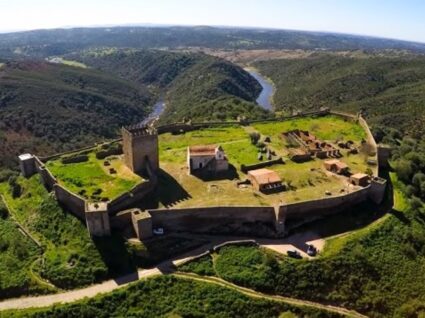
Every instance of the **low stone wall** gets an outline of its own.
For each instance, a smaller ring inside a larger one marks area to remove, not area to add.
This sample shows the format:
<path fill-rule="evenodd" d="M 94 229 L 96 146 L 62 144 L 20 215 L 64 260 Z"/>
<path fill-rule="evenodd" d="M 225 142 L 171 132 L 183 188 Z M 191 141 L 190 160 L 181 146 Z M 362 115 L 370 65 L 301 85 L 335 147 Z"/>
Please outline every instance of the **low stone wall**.
<path fill-rule="evenodd" d="M 220 207 L 206 207 L 179 209 L 157 209 L 148 211 L 152 217 L 152 223 L 154 228 L 161 227 L 168 231 L 183 231 L 203 233 L 212 232 L 219 232 L 221 228 L 236 233 L 249 232 L 248 226 L 252 225 L 254 229 L 259 227 L 253 226 L 259 223 L 268 226 L 270 231 L 274 231 L 276 216 L 275 211 L 273 207 L 266 207 L 238 206 L 232 207 L 224 206 Z"/>
<path fill-rule="evenodd" d="M 261 162 L 256 164 L 246 165 L 241 165 L 241 171 L 245 173 L 249 172 L 248 171 L 262 168 L 271 166 L 275 164 L 284 164 L 284 162 L 282 158 L 278 158 L 278 159 Z"/>
<path fill-rule="evenodd" d="M 53 188 L 57 201 L 63 205 L 71 212 L 79 218 L 85 221 L 86 220 L 85 215 L 85 200 L 81 197 L 71 192 L 60 185 L 56 183 Z"/>
<path fill-rule="evenodd" d="M 330 110 L 329 113 L 333 115 L 341 117 L 347 120 L 350 120 L 357 121 L 358 117 L 356 114 L 353 114 L 345 112 L 340 111 Z"/>
<path fill-rule="evenodd" d="M 156 127 L 158 134 L 165 133 L 175 133 L 191 131 L 200 129 L 205 128 L 217 127 L 237 125 L 248 125 L 254 123 L 258 123 L 265 122 L 263 123 L 272 122 L 279 122 L 292 119 L 309 116 L 323 116 L 328 114 L 331 112 L 328 110 L 320 110 L 316 111 L 305 112 L 295 115 L 282 117 L 278 118 L 264 119 L 254 120 L 232 121 L 203 122 L 185 123 L 179 123 L 163 125 Z"/>
<path fill-rule="evenodd" d="M 137 185 L 129 191 L 123 194 L 110 202 L 108 212 L 113 215 L 120 211 L 128 208 L 135 204 L 139 201 L 144 198 L 145 195 L 154 190 L 156 184 L 150 180 Z"/>
<path fill-rule="evenodd" d="M 108 209 L 108 213 L 113 215 L 122 210 L 129 208 L 134 205 L 145 197 L 146 195 L 154 190 L 158 182 L 156 174 L 152 171 L 151 164 L 147 160 L 146 170 L 149 180 L 137 185 L 127 192 L 109 202 Z"/>
<path fill-rule="evenodd" d="M 39 159 L 44 163 L 50 160 L 53 160 L 65 155 L 67 155 L 81 152 L 83 151 L 90 150 L 94 149 L 99 144 L 95 144 L 95 145 L 88 146 L 73 150 L 63 152 L 54 154 L 49 156 L 40 157 Z M 103 144 L 110 144 L 116 142 L 118 142 L 122 140 L 122 138 L 118 138 L 102 143 Z"/>

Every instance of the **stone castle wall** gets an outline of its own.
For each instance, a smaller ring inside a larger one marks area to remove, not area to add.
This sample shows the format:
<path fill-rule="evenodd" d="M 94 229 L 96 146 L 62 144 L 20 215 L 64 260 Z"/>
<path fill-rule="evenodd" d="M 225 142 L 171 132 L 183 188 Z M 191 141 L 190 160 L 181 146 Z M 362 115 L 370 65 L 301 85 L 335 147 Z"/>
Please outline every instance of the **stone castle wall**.
<path fill-rule="evenodd" d="M 223 206 L 175 209 L 159 209 L 147 210 L 152 217 L 152 223 L 154 228 L 161 227 L 168 231 L 184 231 L 201 233 L 216 232 L 218 228 L 233 229 L 235 234 L 240 234 L 237 229 L 252 225 L 253 232 L 259 224 L 268 225 L 271 233 L 275 236 L 283 236 L 285 233 L 285 224 L 286 220 L 302 219 L 314 216 L 319 217 L 340 212 L 347 208 L 365 201 L 369 198 L 371 186 L 350 193 L 338 196 L 308 201 L 286 204 L 281 205 L 275 208 L 270 206 L 261 207 L 251 206 Z M 243 229 L 246 235 L 246 229 Z"/>
<path fill-rule="evenodd" d="M 305 218 L 313 216 L 322 216 L 342 211 L 346 208 L 363 202 L 367 200 L 369 196 L 370 186 L 369 186 L 347 194 L 314 200 L 286 204 L 279 207 L 279 214 L 278 218 L 284 218 L 284 220 Z"/>
<path fill-rule="evenodd" d="M 272 207 L 234 206 L 236 207 L 222 206 L 218 207 L 208 207 L 173 209 L 162 209 L 148 210 L 152 218 L 152 224 L 154 228 L 161 227 L 168 231 L 180 231 L 199 232 L 201 233 L 218 231 L 224 228 L 236 231 L 233 233 L 241 233 L 239 232 L 248 230 L 239 228 L 251 225 L 255 228 L 256 223 L 268 224 L 273 232 L 276 218 L 275 209 Z"/>
<path fill-rule="evenodd" d="M 76 216 L 82 220 L 86 221 L 85 212 L 85 203 L 86 203 L 85 199 L 71 192 L 59 184 L 55 184 L 53 188 L 55 195 L 57 200 L 62 204 L 71 212 Z"/>
<path fill-rule="evenodd" d="M 345 208 L 366 201 L 370 196 L 374 201 L 381 196 L 385 188 L 376 183 L 371 194 L 371 186 L 346 194 L 315 200 L 282 205 L 275 208 L 270 206 L 260 207 L 244 206 L 234 207 L 228 206 L 187 208 L 183 209 L 154 209 L 148 211 L 152 218 L 152 227 L 162 227 L 167 231 L 212 232 L 217 232 L 221 229 L 227 229 L 229 233 L 252 232 L 252 234 L 262 235 L 260 228 L 268 227 L 270 231 L 274 231 L 276 235 L 281 236 L 285 233 L 285 220 L 325 215 L 341 211 Z M 127 223 L 132 224 L 130 215 L 121 218 L 114 215 L 121 211 L 134 205 L 149 193 L 154 190 L 157 184 L 157 177 L 155 172 L 157 165 L 153 163 L 154 168 L 151 167 L 150 160 L 147 160 L 146 168 L 149 180 L 136 186 L 128 192 L 108 203 L 108 212 L 111 217 L 111 226 L 123 229 Z M 85 220 L 85 200 L 61 186 L 39 158 L 36 158 L 36 168 L 41 177 L 47 189 L 53 189 L 58 201 L 63 204 L 74 214 L 81 219 Z M 374 149 L 376 156 L 378 152 L 375 141 L 366 122 L 363 118 L 348 114 L 325 111 L 319 111 L 306 114 L 288 117 L 280 120 L 290 119 L 304 116 L 334 114 L 350 120 L 358 120 L 359 124 L 365 129 L 367 136 L 366 142 Z M 188 131 L 208 127 L 220 126 L 224 123 L 195 123 L 191 124 L 177 124 L 157 127 L 158 133 Z M 157 149 L 157 135 L 150 141 L 156 145 L 153 149 Z M 240 122 L 227 122 L 226 125 L 244 124 Z M 133 141 L 124 137 L 124 143 Z M 148 144 L 145 139 L 143 143 L 144 147 Z M 250 122 L 264 122 L 263 120 Z M 277 121 L 271 120 L 266 122 Z"/>
<path fill-rule="evenodd" d="M 52 191 L 55 184 L 57 184 L 57 180 L 45 166 L 44 164 L 38 157 L 34 156 L 35 160 L 35 165 L 37 173 L 39 174 L 42 180 L 43 185 L 45 186 L 48 191 Z"/>

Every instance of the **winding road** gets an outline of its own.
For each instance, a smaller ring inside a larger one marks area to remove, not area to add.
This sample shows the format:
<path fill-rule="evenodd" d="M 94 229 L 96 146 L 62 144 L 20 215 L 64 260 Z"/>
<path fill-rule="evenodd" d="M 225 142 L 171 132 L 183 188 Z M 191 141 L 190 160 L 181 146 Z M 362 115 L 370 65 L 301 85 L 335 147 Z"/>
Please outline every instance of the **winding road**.
<path fill-rule="evenodd" d="M 193 259 L 205 254 L 215 246 L 222 243 L 235 240 L 234 236 L 232 238 L 221 236 L 207 236 L 212 239 L 209 243 L 178 257 L 161 263 L 157 267 L 150 269 L 141 269 L 134 273 L 123 276 L 80 289 L 62 292 L 56 294 L 17 298 L 4 300 L 0 302 L 0 311 L 5 310 L 48 307 L 57 304 L 71 303 L 85 298 L 89 298 L 114 291 L 115 290 L 127 286 L 129 283 L 163 274 L 171 274 L 181 278 L 210 283 L 233 289 L 246 295 L 252 297 L 262 298 L 274 301 L 282 302 L 298 306 L 304 306 L 341 314 L 350 317 L 366 317 L 354 311 L 351 311 L 341 307 L 336 307 L 299 299 L 274 295 L 269 295 L 236 285 L 217 277 L 204 277 L 187 273 L 175 272 L 176 267 Z M 258 245 L 273 249 L 281 252 L 287 248 L 291 248 L 294 239 L 291 241 L 284 240 L 278 241 L 271 245 L 269 241 L 264 241 L 258 240 Z M 304 238 L 309 238 L 311 234 Z M 299 238 L 300 242 L 303 239 Z"/>

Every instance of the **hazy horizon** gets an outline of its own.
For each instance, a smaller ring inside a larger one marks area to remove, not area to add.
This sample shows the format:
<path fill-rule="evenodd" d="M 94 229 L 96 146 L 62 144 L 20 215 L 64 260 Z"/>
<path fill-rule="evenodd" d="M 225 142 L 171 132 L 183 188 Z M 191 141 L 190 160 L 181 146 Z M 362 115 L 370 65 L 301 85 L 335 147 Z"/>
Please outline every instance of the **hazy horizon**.
<path fill-rule="evenodd" d="M 197 26 L 257 28 L 347 34 L 352 35 L 376 37 L 425 43 L 425 20 L 421 17 L 425 9 L 425 2 L 414 0 L 401 1 L 393 0 L 376 0 L 372 2 L 365 0 L 352 1 L 322 0 L 261 0 L 230 0 L 184 0 L 180 1 L 166 0 L 156 2 L 144 0 L 124 0 L 120 1 L 110 0 L 76 0 L 71 3 L 67 1 L 42 0 L 35 2 L 28 0 L 17 0 L 13 2 L 0 0 L 0 9 L 2 16 L 0 23 L 0 32 L 4 33 L 46 29 L 86 27 L 144 26 Z"/>
<path fill-rule="evenodd" d="M 365 34 L 351 33 L 334 31 L 324 30 L 305 30 L 299 29 L 279 28 L 256 26 L 248 26 L 226 25 L 209 25 L 175 24 L 161 24 L 145 22 L 141 22 L 139 23 L 111 24 L 87 25 L 67 25 L 49 28 L 24 29 L 10 30 L 0 30 L 0 34 L 16 33 L 23 32 L 27 32 L 45 30 L 71 29 L 86 28 L 108 28 L 131 27 L 159 27 L 201 27 L 222 28 L 249 29 L 259 29 L 283 31 L 305 32 L 335 34 L 351 36 L 366 37 L 399 41 L 410 42 L 414 43 L 425 44 L 425 40 L 423 41 L 409 40 L 398 38 Z"/>

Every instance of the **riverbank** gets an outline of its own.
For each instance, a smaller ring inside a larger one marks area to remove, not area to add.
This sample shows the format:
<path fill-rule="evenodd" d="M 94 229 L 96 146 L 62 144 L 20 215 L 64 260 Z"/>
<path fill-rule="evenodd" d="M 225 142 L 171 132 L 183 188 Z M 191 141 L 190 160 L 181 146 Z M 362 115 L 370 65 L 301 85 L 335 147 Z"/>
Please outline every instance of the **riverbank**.
<path fill-rule="evenodd" d="M 256 68 L 252 67 L 245 67 L 244 69 L 253 77 L 259 82 L 262 87 L 262 90 L 258 97 L 256 101 L 258 105 L 259 105 L 265 109 L 271 111 L 273 111 L 274 107 L 273 102 L 273 96 L 275 92 L 276 91 L 275 86 L 271 79 L 264 77 Z"/>

